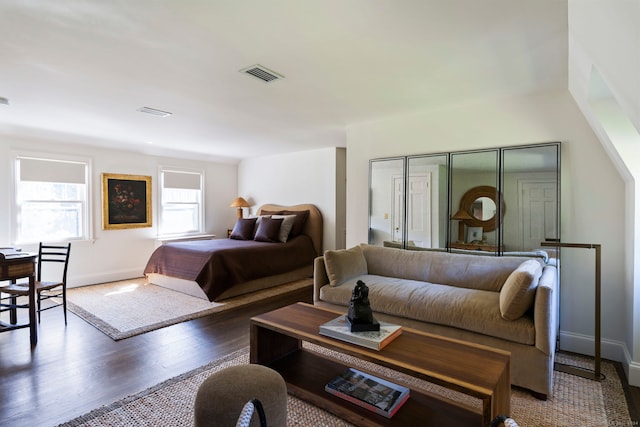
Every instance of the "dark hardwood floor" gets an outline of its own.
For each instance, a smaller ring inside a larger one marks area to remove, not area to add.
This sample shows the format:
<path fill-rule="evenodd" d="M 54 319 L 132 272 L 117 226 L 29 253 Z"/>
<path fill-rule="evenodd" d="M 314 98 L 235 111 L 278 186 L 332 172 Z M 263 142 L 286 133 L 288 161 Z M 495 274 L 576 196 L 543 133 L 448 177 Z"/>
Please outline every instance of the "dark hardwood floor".
<path fill-rule="evenodd" d="M 232 312 L 200 318 L 115 342 L 69 311 L 68 326 L 65 327 L 61 310 L 50 310 L 43 313 L 42 322 L 38 329 L 39 341 L 35 349 L 30 349 L 28 328 L 0 334 L 0 426 L 24 427 L 55 426 L 103 405 L 141 391 L 160 382 L 203 365 L 249 344 L 249 317 L 298 301 L 311 302 L 311 290 L 254 304 Z M 625 386 L 630 401 L 629 408 L 635 425 L 639 425 L 640 388 Z"/>
<path fill-rule="evenodd" d="M 311 302 L 311 291 L 308 287 L 305 291 L 247 306 L 235 311 L 196 319 L 119 341 L 114 341 L 69 311 L 68 324 L 65 328 L 61 308 L 42 312 L 42 321 L 38 328 L 38 344 L 32 352 L 29 343 L 29 328 L 0 333 L 0 426 L 22 427 L 55 426 L 103 405 L 141 391 L 160 382 L 203 365 L 213 360 L 249 345 L 249 317 L 298 301 Z M 2 321 L 8 321 L 8 313 L 2 313 Z"/>

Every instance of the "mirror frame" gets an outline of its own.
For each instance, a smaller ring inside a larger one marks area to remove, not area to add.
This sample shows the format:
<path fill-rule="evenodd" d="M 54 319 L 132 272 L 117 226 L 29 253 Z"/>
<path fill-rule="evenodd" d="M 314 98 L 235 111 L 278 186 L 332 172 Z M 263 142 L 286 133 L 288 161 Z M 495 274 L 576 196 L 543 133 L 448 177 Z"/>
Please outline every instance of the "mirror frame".
<path fill-rule="evenodd" d="M 462 196 L 458 210 L 466 212 L 469 216 L 469 218 L 462 220 L 465 225 L 473 227 L 482 227 L 484 232 L 490 232 L 495 230 L 498 225 L 497 217 L 500 216 L 500 224 L 505 213 L 506 207 L 503 198 L 495 187 L 491 186 L 478 186 L 470 189 Z M 497 212 L 493 217 L 487 220 L 483 220 L 473 217 L 471 206 L 477 199 L 482 197 L 490 198 L 495 203 Z M 500 203 L 497 202 L 499 198 Z"/>

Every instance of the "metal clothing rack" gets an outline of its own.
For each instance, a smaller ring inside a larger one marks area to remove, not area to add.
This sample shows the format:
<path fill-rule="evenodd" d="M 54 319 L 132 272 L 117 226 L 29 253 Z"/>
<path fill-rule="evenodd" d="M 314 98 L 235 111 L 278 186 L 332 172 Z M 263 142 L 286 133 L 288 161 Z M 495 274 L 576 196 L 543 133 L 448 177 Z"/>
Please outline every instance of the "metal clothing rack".
<path fill-rule="evenodd" d="M 588 369 L 560 363 L 556 362 L 554 366 L 555 370 L 575 375 L 592 380 L 600 381 L 605 378 L 601 373 L 601 244 L 561 243 L 557 242 L 542 242 L 541 245 L 547 247 L 574 248 L 595 249 L 595 350 L 594 354 L 595 364 L 593 371 Z"/>

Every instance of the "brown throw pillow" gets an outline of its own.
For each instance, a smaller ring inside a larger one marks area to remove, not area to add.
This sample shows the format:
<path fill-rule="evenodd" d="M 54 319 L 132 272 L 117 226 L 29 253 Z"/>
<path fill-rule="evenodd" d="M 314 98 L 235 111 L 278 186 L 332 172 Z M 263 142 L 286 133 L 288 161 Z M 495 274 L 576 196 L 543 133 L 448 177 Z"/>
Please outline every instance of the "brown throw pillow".
<path fill-rule="evenodd" d="M 290 237 L 294 237 L 299 235 L 303 233 L 304 226 L 310 214 L 310 210 L 296 211 L 285 210 L 283 213 L 285 215 L 297 215 L 293 225 L 290 235 Z"/>
<path fill-rule="evenodd" d="M 538 281 L 542 273 L 542 266 L 537 260 L 528 260 L 519 265 L 509 276 L 505 282 L 500 292 L 499 306 L 502 317 L 507 320 L 515 320 L 524 315 L 534 302 L 535 293 Z"/>
<path fill-rule="evenodd" d="M 229 238 L 239 240 L 253 240 L 253 235 L 254 229 L 257 218 L 244 218 L 242 219 L 238 219 L 229 237 Z"/>
<path fill-rule="evenodd" d="M 335 250 L 327 250 L 324 254 L 325 264 L 327 275 L 330 281 L 330 286 L 337 286 L 354 277 L 362 275 L 368 274 L 368 267 L 362 250 L 359 245 L 349 249 Z"/>
<path fill-rule="evenodd" d="M 283 220 L 282 218 L 276 219 L 268 217 L 262 217 L 257 229 L 254 239 L 255 241 L 270 242 L 279 242 L 279 236 L 280 228 L 282 224 Z"/>
<path fill-rule="evenodd" d="M 262 216 L 280 215 L 283 214 L 283 211 L 277 211 L 261 210 L 259 215 Z"/>

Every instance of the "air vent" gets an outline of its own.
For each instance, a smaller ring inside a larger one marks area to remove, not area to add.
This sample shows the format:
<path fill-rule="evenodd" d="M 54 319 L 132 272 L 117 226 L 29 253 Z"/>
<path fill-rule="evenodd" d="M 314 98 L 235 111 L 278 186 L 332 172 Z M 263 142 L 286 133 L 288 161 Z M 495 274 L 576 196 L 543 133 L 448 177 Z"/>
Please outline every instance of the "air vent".
<path fill-rule="evenodd" d="M 172 115 L 172 113 L 170 112 L 160 110 L 148 107 L 142 107 L 137 110 L 138 111 L 145 113 L 162 117 L 166 117 Z"/>
<path fill-rule="evenodd" d="M 7 98 L 1 97 L 0 98 L 0 104 L 7 105 L 9 105 L 9 100 Z"/>
<path fill-rule="evenodd" d="M 260 80 L 266 83 L 270 83 L 274 81 L 279 80 L 284 78 L 284 76 L 279 74 L 260 65 L 257 64 L 250 67 L 240 70 L 240 72 Z"/>

